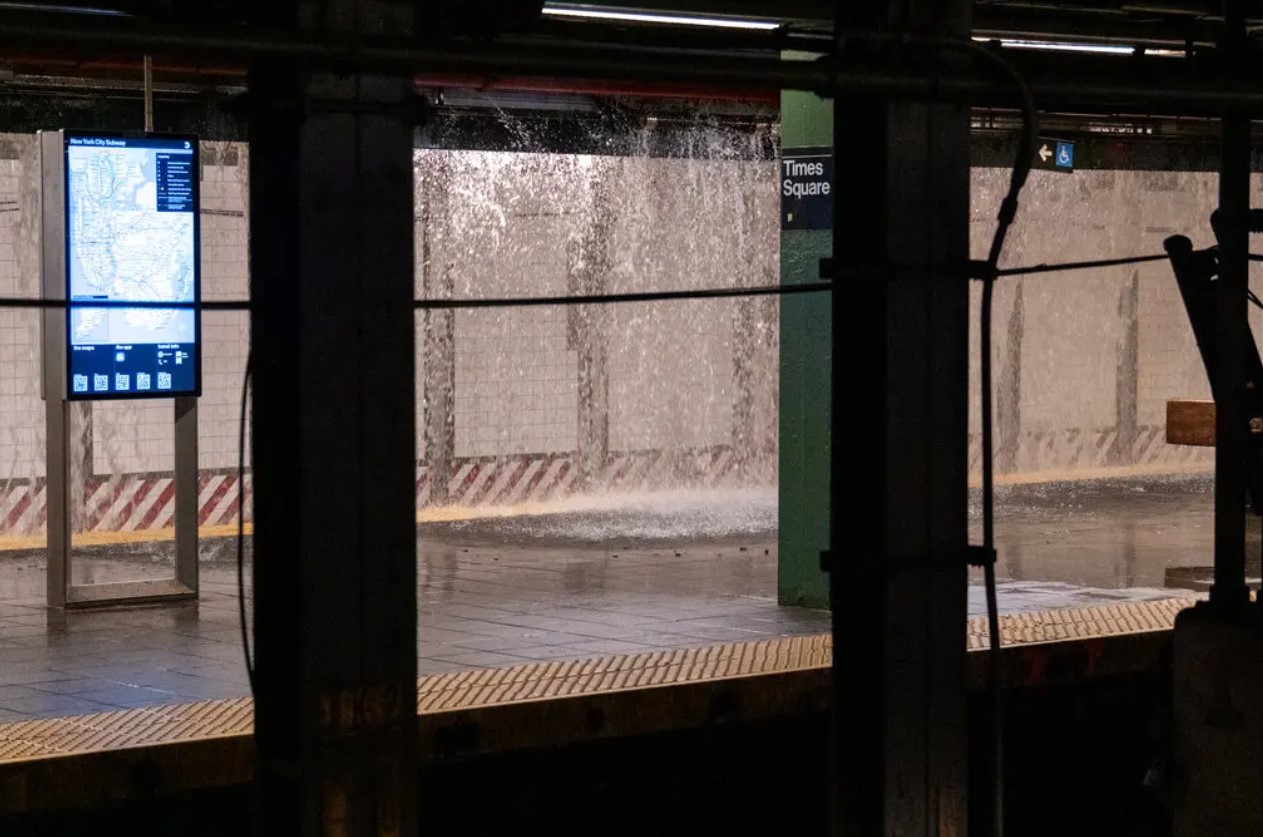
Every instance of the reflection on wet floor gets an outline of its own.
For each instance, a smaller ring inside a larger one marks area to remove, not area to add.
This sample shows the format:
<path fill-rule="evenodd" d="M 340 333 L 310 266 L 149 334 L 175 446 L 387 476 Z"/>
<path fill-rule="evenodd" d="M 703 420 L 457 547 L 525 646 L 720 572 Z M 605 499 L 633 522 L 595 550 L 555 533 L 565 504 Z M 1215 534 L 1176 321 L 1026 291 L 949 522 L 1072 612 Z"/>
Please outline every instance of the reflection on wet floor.
<path fill-rule="evenodd" d="M 1177 570 L 1210 567 L 1213 544 L 1213 478 L 1206 474 L 1001 487 L 997 491 L 996 530 L 1001 576 L 1016 580 L 1049 581 L 1100 588 L 1165 587 L 1173 576 L 1198 575 Z M 1259 519 L 1248 518 L 1247 552 L 1257 575 L 1260 549 Z M 977 531 L 980 511 L 976 494 L 971 505 L 971 518 Z"/>
<path fill-rule="evenodd" d="M 418 584 L 420 619 L 419 666 L 422 674 L 559 659 L 577 659 L 640 651 L 823 632 L 829 621 L 824 612 L 778 607 L 775 601 L 775 548 L 770 538 L 712 539 L 676 548 L 602 548 L 549 545 L 498 546 L 476 543 L 449 531 L 422 532 Z M 15 720 L 25 715 L 72 714 L 176 701 L 245 695 L 231 542 L 207 544 L 201 601 L 183 605 L 61 615 L 42 609 L 42 559 L 37 556 L 6 559 L 0 567 L 4 603 L 0 603 L 0 720 Z M 98 557 L 98 577 L 135 572 L 130 558 Z"/>
<path fill-rule="evenodd" d="M 425 525 L 419 532 L 420 671 L 427 673 L 826 632 L 828 614 L 776 605 L 776 496 L 770 491 L 637 497 L 616 511 L 608 498 L 564 514 Z M 202 600 L 182 605 L 62 614 L 43 608 L 44 560 L 40 553 L 12 553 L 0 558 L 0 721 L 190 700 L 246 695 L 235 587 L 234 544 L 231 539 L 203 543 Z M 1003 489 L 998 512 L 1002 571 L 1001 607 L 1010 612 L 1169 596 L 1163 585 L 1166 567 L 1206 565 L 1210 551 L 1210 482 L 1202 476 Z M 95 582 L 151 577 L 166 565 L 170 545 L 131 545 L 82 551 Z M 970 588 L 970 613 L 983 613 L 982 588 Z"/>

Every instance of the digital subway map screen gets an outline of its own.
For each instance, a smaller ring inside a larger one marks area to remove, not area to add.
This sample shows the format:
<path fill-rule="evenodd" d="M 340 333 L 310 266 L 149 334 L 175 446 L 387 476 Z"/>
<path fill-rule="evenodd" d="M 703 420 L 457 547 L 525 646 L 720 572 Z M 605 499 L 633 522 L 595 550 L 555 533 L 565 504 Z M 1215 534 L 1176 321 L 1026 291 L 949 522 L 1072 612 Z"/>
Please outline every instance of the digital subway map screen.
<path fill-rule="evenodd" d="M 197 139 L 150 135 L 127 136 L 65 132 L 65 154 L 68 398 L 73 400 L 165 397 L 200 394 L 199 313 L 193 308 L 163 308 L 162 304 L 198 302 L 200 289 Z M 125 303 L 145 303 L 145 307 L 127 307 Z"/>

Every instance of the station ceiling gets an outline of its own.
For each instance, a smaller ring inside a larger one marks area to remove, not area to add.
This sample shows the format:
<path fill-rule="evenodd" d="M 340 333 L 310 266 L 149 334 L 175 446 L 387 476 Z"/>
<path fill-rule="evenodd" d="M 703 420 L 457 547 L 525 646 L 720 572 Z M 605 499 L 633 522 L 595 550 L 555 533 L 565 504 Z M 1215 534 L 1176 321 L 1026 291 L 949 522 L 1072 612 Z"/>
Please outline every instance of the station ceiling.
<path fill-rule="evenodd" d="M 1164 39 L 1183 39 L 1190 34 L 1209 33 L 1222 15 L 1222 0 L 1153 0 L 1144 3 L 1118 0 L 976 0 L 975 19 L 978 30 L 1009 35 L 1059 34 L 1086 37 L 1158 37 Z M 835 0 L 625 0 L 621 2 L 550 2 L 546 5 L 619 11 L 639 11 L 781 21 L 790 26 L 831 27 L 836 5 Z M 200 0 L 194 3 L 183 0 L 0 0 L 0 8 L 40 8 L 80 13 L 107 12 L 169 21 L 222 23 L 245 19 L 252 4 L 247 0 Z M 487 25 L 536 16 L 543 0 L 418 0 L 418 12 L 425 18 L 438 17 L 465 22 L 474 21 Z M 1263 2 L 1252 0 L 1252 18 L 1263 26 Z"/>
<path fill-rule="evenodd" d="M 1009 43 L 1019 40 L 1107 43 L 1135 56 L 1134 60 L 1096 55 L 1021 54 L 1011 59 L 1030 79 L 1045 86 L 1039 103 L 1049 113 L 1141 117 L 1170 116 L 1161 103 L 1137 106 L 1126 92 L 1143 84 L 1162 91 L 1200 84 L 1211 90 L 1219 83 L 1212 46 L 1220 39 L 1222 0 L 1157 0 L 1139 3 L 1120 0 L 975 0 L 974 36 Z M 597 50 L 610 46 L 684 50 L 696 55 L 776 55 L 787 48 L 826 52 L 835 0 L 585 0 L 417 0 L 419 16 L 428 23 L 436 21 L 477 43 L 495 41 L 506 28 L 517 38 L 500 45 L 511 51 L 520 43 L 536 49 L 578 44 Z M 0 54 L 0 93 L 42 94 L 52 88 L 83 91 L 95 84 L 123 90 L 138 84 L 138 54 L 84 53 L 70 44 L 34 48 L 12 41 Z M 82 18 L 131 15 L 141 20 L 229 31 L 253 9 L 267 8 L 257 0 L 0 0 L 0 27 L 6 15 L 32 15 L 72 27 Z M 761 120 L 780 98 L 776 85 L 753 85 L 748 89 L 714 89 L 596 82 L 581 86 L 573 79 L 479 77 L 462 86 L 477 90 L 481 101 L 498 88 L 535 97 L 550 109 L 571 105 L 574 96 L 738 101 Z M 211 95 L 243 88 L 245 63 L 211 56 L 189 59 L 178 54 L 154 56 L 162 71 L 160 96 Z M 735 31 L 544 16 L 539 9 L 547 8 L 682 15 L 778 23 L 782 26 L 758 31 Z M 1074 85 L 1108 79 L 1120 90 L 1119 103 L 1075 99 Z M 418 87 L 429 90 L 461 89 L 451 78 L 418 76 Z M 1175 114 L 1203 119 L 1219 112 L 1211 102 L 1203 108 L 1187 102 Z M 1251 18 L 1263 33 L 1263 0 L 1250 0 Z M 1183 56 L 1190 47 L 1197 48 L 1197 61 L 1152 57 L 1162 51 Z M 444 30 L 421 26 L 421 38 L 444 43 Z M 1263 78 L 1250 72 L 1238 79 L 1242 86 L 1257 90 Z M 540 109 L 534 101 L 521 105 L 526 109 Z"/>

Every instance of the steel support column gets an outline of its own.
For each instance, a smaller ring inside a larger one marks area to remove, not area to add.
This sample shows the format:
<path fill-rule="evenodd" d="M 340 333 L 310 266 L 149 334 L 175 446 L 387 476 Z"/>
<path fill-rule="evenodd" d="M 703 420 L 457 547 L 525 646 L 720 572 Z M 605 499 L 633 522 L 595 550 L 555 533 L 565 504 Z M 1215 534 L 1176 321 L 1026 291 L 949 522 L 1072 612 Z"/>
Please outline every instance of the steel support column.
<path fill-rule="evenodd" d="M 966 620 L 968 289 L 965 279 L 945 275 L 931 280 L 912 278 L 839 280 L 833 296 L 830 560 L 835 708 L 835 834 L 957 835 L 965 833 L 967 782 L 964 646 L 959 637 Z M 841 265 L 960 262 L 969 256 L 969 114 L 963 107 L 840 97 L 835 108 L 836 191 L 834 260 Z M 969 36 L 969 0 L 891 0 L 877 5 L 843 2 L 837 4 L 838 26 Z M 956 66 L 960 56 L 922 56 L 930 73 Z"/>
<path fill-rule="evenodd" d="M 254 620 L 256 636 L 256 735 L 262 835 L 409 835 L 416 829 L 416 593 L 414 481 L 413 140 L 411 85 L 408 77 L 301 71 L 284 60 L 251 66 L 250 175 L 251 278 L 254 397 L 252 450 L 255 482 Z M 410 33 L 413 4 L 402 0 L 291 0 L 253 5 L 257 24 L 330 37 Z"/>
<path fill-rule="evenodd" d="M 1250 119 L 1246 114 L 1227 107 L 1221 120 L 1220 205 L 1212 220 L 1219 247 L 1215 296 L 1212 386 L 1216 402 L 1214 578 L 1209 601 L 1181 613 L 1175 623 L 1173 646 L 1173 714 L 1171 787 L 1172 833 L 1178 837 L 1214 834 L 1226 837 L 1245 837 L 1263 832 L 1263 809 L 1257 802 L 1263 767 L 1263 624 L 1258 607 L 1251 607 L 1245 577 L 1245 554 L 1248 436 L 1250 424 L 1247 354 L 1250 339 L 1247 305 L 1251 151 Z M 1225 2 L 1226 35 L 1221 48 L 1227 68 L 1244 71 L 1254 60 L 1246 29 L 1243 0 Z"/>
<path fill-rule="evenodd" d="M 1251 120 L 1247 114 L 1229 111 L 1222 117 L 1221 166 L 1219 181 L 1219 206 L 1215 223 L 1220 255 L 1220 287 L 1217 295 L 1216 364 L 1218 402 L 1216 406 L 1215 448 L 1214 573 L 1210 599 L 1222 607 L 1239 608 L 1249 600 L 1245 580 L 1246 483 L 1244 459 L 1247 455 L 1246 372 L 1245 365 L 1247 342 L 1250 338 L 1247 304 L 1251 159 Z"/>

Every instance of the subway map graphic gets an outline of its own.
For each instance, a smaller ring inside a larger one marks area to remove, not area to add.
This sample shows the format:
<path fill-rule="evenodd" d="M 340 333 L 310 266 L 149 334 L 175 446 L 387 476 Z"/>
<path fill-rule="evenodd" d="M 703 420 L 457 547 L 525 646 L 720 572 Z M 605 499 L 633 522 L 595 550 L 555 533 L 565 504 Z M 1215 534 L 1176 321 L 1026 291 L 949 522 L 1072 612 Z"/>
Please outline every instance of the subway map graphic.
<path fill-rule="evenodd" d="M 72 302 L 70 322 L 72 344 L 190 343 L 196 339 L 194 312 L 190 309 L 118 308 L 94 308 L 83 305 L 95 301 L 193 302 L 195 298 L 195 235 L 193 211 L 160 210 L 162 181 L 155 148 L 70 146 L 67 150 L 67 174 L 70 294 Z"/>

